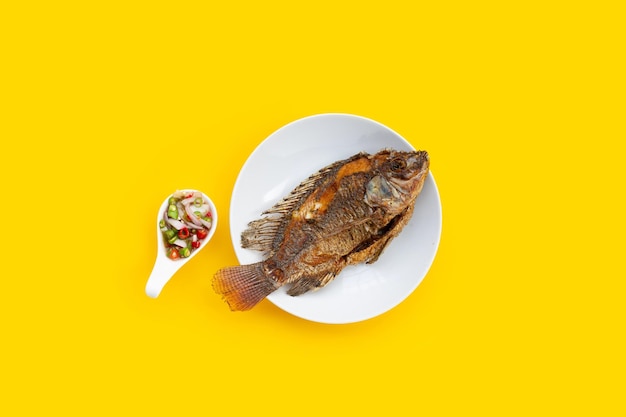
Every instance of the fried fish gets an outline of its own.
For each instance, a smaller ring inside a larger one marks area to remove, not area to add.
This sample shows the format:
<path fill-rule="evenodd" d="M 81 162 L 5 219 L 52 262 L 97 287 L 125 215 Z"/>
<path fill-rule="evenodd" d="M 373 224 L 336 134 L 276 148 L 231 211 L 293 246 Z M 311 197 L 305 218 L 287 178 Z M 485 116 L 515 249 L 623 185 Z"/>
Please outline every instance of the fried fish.
<path fill-rule="evenodd" d="M 422 189 L 429 170 L 429 157 L 426 151 L 408 152 L 385 149 L 372 155 L 363 152 L 325 167 L 305 180 L 286 197 L 262 214 L 262 218 L 250 222 L 241 237 L 242 247 L 262 251 L 266 254 L 265 260 L 254 264 L 228 267 L 219 270 L 213 277 L 213 288 L 227 303 L 233 311 L 249 310 L 279 287 L 289 284 L 288 295 L 295 296 L 323 287 L 333 280 L 347 265 L 375 262 L 392 239 L 399 234 L 412 215 L 416 199 Z"/>

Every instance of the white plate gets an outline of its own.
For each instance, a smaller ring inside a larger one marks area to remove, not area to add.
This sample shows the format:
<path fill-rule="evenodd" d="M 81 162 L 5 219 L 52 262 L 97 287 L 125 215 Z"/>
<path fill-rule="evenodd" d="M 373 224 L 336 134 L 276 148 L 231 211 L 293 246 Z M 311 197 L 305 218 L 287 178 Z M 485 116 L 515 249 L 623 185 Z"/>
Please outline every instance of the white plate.
<path fill-rule="evenodd" d="M 386 147 L 406 151 L 415 149 L 396 132 L 373 120 L 348 114 L 321 114 L 300 119 L 281 128 L 264 140 L 249 157 L 243 166 L 236 181 L 231 199 L 230 218 L 231 239 L 240 264 L 249 264 L 263 260 L 262 252 L 241 248 L 240 237 L 249 222 L 256 219 L 310 175 L 326 165 L 361 152 L 375 153 Z M 442 218 L 439 194 L 431 172 L 417 200 L 413 217 L 400 234 L 388 246 L 377 262 L 369 265 L 356 265 L 347 267 L 330 283 L 320 290 L 293 297 L 286 294 L 287 286 L 281 288 L 267 297 L 272 303 L 295 316 L 322 323 L 350 323 L 369 319 L 390 310 L 411 294 L 424 278 L 434 259 L 440 239 Z"/>

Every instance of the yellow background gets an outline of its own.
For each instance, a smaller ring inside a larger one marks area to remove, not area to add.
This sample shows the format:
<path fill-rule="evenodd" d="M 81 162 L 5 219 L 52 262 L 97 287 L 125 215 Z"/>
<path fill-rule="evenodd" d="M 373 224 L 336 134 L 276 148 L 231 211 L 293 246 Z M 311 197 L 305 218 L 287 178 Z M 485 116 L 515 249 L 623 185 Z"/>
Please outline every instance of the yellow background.
<path fill-rule="evenodd" d="M 305 2 L 3 2 L 0 8 L 0 116 L 2 203 L 0 415 L 257 415 L 625 415 L 624 171 L 624 14 L 617 2 L 487 2 L 333 1 Z M 295 119 L 323 112 L 347 112 L 372 118 L 396 130 L 415 146 L 429 151 L 443 206 L 443 235 L 435 262 L 425 280 L 405 302 L 380 317 L 349 325 L 323 325 L 292 317 L 265 301 L 248 313 L 233 314 L 211 290 L 210 278 L 219 267 L 236 263 L 229 233 L 230 194 L 240 168 L 254 148 L 274 130 Z M 156 255 L 154 221 L 159 204 L 168 193 L 187 186 L 209 193 L 220 211 L 219 227 L 211 243 L 173 278 L 158 299 L 150 299 L 142 292 Z"/>

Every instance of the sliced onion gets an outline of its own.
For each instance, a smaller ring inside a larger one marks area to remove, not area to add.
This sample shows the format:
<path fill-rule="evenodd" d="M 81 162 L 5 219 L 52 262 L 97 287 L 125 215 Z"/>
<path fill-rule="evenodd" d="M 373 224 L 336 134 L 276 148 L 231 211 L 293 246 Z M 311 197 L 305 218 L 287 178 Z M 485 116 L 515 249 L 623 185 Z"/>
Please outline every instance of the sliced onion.
<path fill-rule="evenodd" d="M 208 204 L 204 204 L 195 210 L 205 215 L 208 211 L 209 213 L 210 208 Z"/>
<path fill-rule="evenodd" d="M 203 226 L 200 226 L 188 221 L 183 220 L 183 222 L 188 228 L 193 229 L 200 230 L 204 228 Z"/>
<path fill-rule="evenodd" d="M 174 241 L 174 244 L 180 247 L 184 247 L 183 248 L 187 246 L 187 244 L 184 240 L 178 239 Z"/>
<path fill-rule="evenodd" d="M 199 226 L 203 225 L 202 224 L 201 221 L 193 212 L 190 206 L 189 205 L 185 205 L 185 210 L 191 221 L 195 224 Z"/>
<path fill-rule="evenodd" d="M 167 217 L 166 220 L 169 224 L 177 230 L 179 230 L 186 226 L 185 225 L 183 222 Z"/>
<path fill-rule="evenodd" d="M 208 229 L 210 229 L 212 225 L 212 223 L 211 221 L 207 221 L 203 219 L 199 219 L 200 222 Z"/>
<path fill-rule="evenodd" d="M 186 207 L 186 205 L 184 205 L 180 202 L 178 202 L 177 205 L 177 207 L 179 211 L 179 216 L 182 216 L 182 214 Z"/>

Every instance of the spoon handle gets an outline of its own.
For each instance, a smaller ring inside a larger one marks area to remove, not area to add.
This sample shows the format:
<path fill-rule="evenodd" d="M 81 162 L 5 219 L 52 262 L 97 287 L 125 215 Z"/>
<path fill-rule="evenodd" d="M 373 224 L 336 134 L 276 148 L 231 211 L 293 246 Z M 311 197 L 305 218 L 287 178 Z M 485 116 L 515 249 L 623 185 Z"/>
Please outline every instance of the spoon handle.
<path fill-rule="evenodd" d="M 157 298 L 163 288 L 174 274 L 182 265 L 168 260 L 160 258 L 156 261 L 150 276 L 145 287 L 145 291 L 148 296 L 152 298 Z"/>

